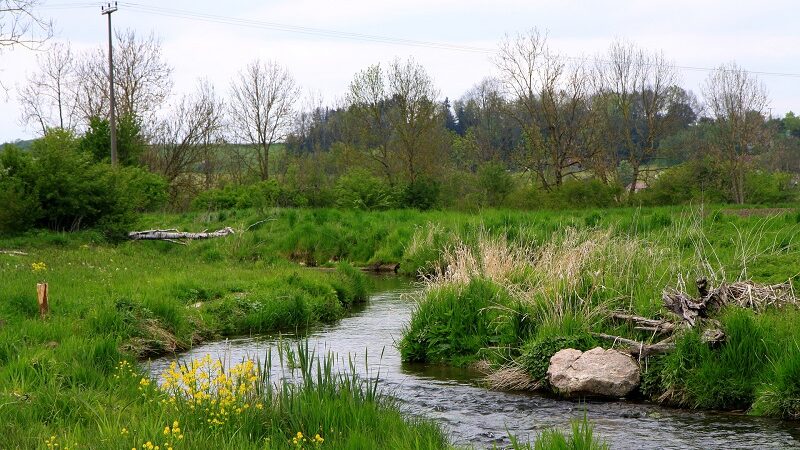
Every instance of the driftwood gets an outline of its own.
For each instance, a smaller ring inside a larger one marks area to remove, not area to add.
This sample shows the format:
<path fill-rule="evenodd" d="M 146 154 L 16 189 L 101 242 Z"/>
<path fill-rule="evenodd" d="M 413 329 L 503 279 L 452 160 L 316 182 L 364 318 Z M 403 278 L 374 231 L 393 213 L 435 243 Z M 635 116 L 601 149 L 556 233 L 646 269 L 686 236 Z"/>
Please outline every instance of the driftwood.
<path fill-rule="evenodd" d="M 400 263 L 376 263 L 364 267 L 361 269 L 368 272 L 391 273 L 396 273 L 399 271 Z"/>
<path fill-rule="evenodd" d="M 199 233 L 181 232 L 176 229 L 160 230 L 132 231 L 128 235 L 129 239 L 134 240 L 161 240 L 186 245 L 183 241 L 190 240 L 215 238 L 227 236 L 236 233 L 232 227 L 227 227 L 210 233 L 205 231 Z"/>
<path fill-rule="evenodd" d="M 723 283 L 717 288 L 709 289 L 708 282 L 704 277 L 696 281 L 700 298 L 694 299 L 686 293 L 672 289 L 665 290 L 662 296 L 665 307 L 690 326 L 694 326 L 699 319 L 708 317 L 725 305 L 732 304 L 757 311 L 762 311 L 768 307 L 783 307 L 789 305 L 798 305 L 798 301 L 794 293 L 790 282 L 773 285 L 762 285 L 749 281 L 743 281 L 731 283 Z"/>
<path fill-rule="evenodd" d="M 630 315 L 622 312 L 612 312 L 609 316 L 613 319 L 632 323 L 636 330 L 651 332 L 659 335 L 670 334 L 674 332 L 678 327 L 678 325 L 670 321 L 663 319 L 652 319 L 639 316 Z"/>
<path fill-rule="evenodd" d="M 634 356 L 641 357 L 645 357 L 654 354 L 666 353 L 674 349 L 675 346 L 673 341 L 674 337 L 670 337 L 654 344 L 649 344 L 617 336 L 600 333 L 591 333 L 592 336 L 606 340 L 611 341 L 615 344 L 621 344 L 626 352 Z"/>

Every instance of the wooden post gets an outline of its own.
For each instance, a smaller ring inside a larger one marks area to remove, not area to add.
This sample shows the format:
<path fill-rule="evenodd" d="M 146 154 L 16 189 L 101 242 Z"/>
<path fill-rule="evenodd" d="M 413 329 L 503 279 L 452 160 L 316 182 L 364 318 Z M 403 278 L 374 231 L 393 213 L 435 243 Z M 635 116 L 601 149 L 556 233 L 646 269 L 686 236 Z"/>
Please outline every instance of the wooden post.
<path fill-rule="evenodd" d="M 38 301 L 40 314 L 42 319 L 44 319 L 49 311 L 48 298 L 48 283 L 37 283 L 37 287 Z"/>

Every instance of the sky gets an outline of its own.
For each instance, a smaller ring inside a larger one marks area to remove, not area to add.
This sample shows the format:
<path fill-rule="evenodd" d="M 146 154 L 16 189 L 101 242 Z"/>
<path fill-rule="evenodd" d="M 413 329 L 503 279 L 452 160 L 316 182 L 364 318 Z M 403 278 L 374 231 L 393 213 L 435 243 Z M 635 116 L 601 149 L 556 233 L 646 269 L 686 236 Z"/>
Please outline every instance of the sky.
<path fill-rule="evenodd" d="M 114 29 L 130 28 L 143 35 L 152 32 L 162 40 L 165 59 L 174 69 L 174 95 L 191 92 L 201 78 L 210 81 L 223 96 L 237 72 L 254 59 L 273 60 L 289 69 L 306 95 L 321 98 L 326 105 L 341 101 L 354 74 L 372 64 L 412 57 L 426 68 L 443 98 L 457 99 L 484 77 L 497 75 L 490 56 L 503 38 L 535 27 L 547 31 L 550 48 L 557 52 L 574 57 L 600 55 L 618 38 L 627 39 L 646 49 L 660 50 L 679 67 L 712 68 L 733 61 L 751 71 L 781 73 L 794 76 L 758 75 L 770 95 L 773 116 L 800 109 L 800 2 L 796 0 L 753 1 L 681 0 L 616 1 L 604 0 L 497 0 L 489 1 L 467 0 L 247 0 L 239 1 L 189 0 L 157 1 L 121 2 L 112 17 Z M 107 45 L 107 18 L 99 13 L 101 3 L 64 0 L 44 1 L 38 12 L 55 21 L 54 41 L 69 41 L 76 51 Z M 26 74 L 35 70 L 37 52 L 19 48 L 0 54 L 0 81 L 9 89 L 6 95 L 0 94 L 0 142 L 36 137 L 36 128 L 21 125 L 16 88 L 25 82 Z M 698 94 L 708 71 L 681 69 L 682 86 Z M 298 32 L 301 27 L 365 35 L 371 38 L 343 39 L 332 33 Z M 400 45 L 397 40 L 425 41 L 459 47 Z M 232 19 L 255 21 L 260 26 L 244 26 Z M 214 16 L 215 21 L 190 19 L 191 15 Z M 390 38 L 388 42 L 375 42 L 375 36 Z M 466 46 L 484 51 L 465 51 Z"/>

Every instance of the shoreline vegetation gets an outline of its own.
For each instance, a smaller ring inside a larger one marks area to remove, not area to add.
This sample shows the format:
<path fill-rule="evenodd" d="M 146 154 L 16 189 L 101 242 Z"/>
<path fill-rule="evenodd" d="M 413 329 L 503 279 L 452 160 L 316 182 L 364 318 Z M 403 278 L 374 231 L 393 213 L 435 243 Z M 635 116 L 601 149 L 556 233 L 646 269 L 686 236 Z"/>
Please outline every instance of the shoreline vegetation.
<path fill-rule="evenodd" d="M 395 406 L 330 373 L 323 384 L 298 388 L 291 399 L 257 412 L 249 399 L 247 419 L 235 426 L 200 427 L 200 411 L 181 415 L 145 376 L 139 358 L 184 350 L 203 341 L 224 336 L 303 328 L 311 324 L 336 322 L 353 304 L 366 300 L 369 279 L 355 267 L 399 262 L 401 274 L 419 276 L 428 286 L 400 346 L 404 359 L 461 365 L 487 360 L 495 368 L 516 368 L 534 381 L 546 370 L 548 357 L 563 347 L 586 349 L 599 343 L 588 332 L 601 330 L 646 341 L 648 337 L 626 325 L 607 322 L 604 312 L 621 308 L 648 317 L 662 317 L 661 290 L 702 274 L 717 282 L 750 279 L 762 283 L 790 282 L 798 289 L 800 214 L 790 209 L 773 211 L 768 215 L 729 213 L 716 206 L 703 208 L 630 208 L 552 212 L 484 211 L 479 216 L 456 212 L 403 210 L 372 212 L 319 209 L 230 210 L 200 213 L 143 215 L 136 229 L 177 228 L 189 230 L 219 229 L 230 225 L 241 233 L 182 246 L 167 242 L 125 242 L 109 245 L 99 232 L 64 233 L 40 231 L 0 239 L 0 276 L 0 419 L 7 425 L 0 439 L 1 448 L 119 448 L 171 445 L 175 448 L 264 448 L 272 441 L 275 448 L 369 448 L 379 442 L 398 448 L 443 448 L 449 445 L 438 426 L 426 420 L 400 416 Z M 728 339 L 719 348 L 710 348 L 691 330 L 677 339 L 675 352 L 649 359 L 638 394 L 643 398 L 691 408 L 739 410 L 795 420 L 800 413 L 800 334 L 793 325 L 800 317 L 796 309 L 753 311 L 727 307 L 717 317 Z M 535 444 L 514 443 L 514 448 L 601 448 L 586 422 L 572 436 L 544 437 Z M 337 398 L 331 408 L 350 408 L 334 429 L 352 431 L 331 437 L 329 415 L 311 411 L 327 394 Z M 50 284 L 51 310 L 43 321 L 39 316 L 35 286 L 41 281 Z M 387 422 L 380 432 L 362 425 L 378 416 Z M 546 439 L 562 439 L 572 446 L 543 446 Z M 330 271 L 308 271 L 299 266 L 336 267 Z M 289 444 L 302 433 L 299 443 Z"/>

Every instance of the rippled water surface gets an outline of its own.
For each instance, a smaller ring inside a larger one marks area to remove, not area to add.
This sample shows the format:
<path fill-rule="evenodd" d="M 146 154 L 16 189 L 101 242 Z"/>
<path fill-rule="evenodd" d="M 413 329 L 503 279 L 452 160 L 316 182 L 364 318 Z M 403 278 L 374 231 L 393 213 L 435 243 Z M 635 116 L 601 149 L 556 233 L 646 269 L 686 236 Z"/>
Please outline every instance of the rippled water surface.
<path fill-rule="evenodd" d="M 524 438 L 533 438 L 542 429 L 554 426 L 568 427 L 571 419 L 583 417 L 584 411 L 595 426 L 595 432 L 609 443 L 612 449 L 781 449 L 800 448 L 800 424 L 731 414 L 675 410 L 652 405 L 621 402 L 596 402 L 580 403 L 555 399 L 533 393 L 503 392 L 492 391 L 479 387 L 477 374 L 464 370 L 434 366 L 402 364 L 394 343 L 401 338 L 403 327 L 408 323 L 413 306 L 408 285 L 400 280 L 385 280 L 382 292 L 372 295 L 366 306 L 333 326 L 321 327 L 302 337 L 288 335 L 242 338 L 206 344 L 180 355 L 179 360 L 188 360 L 208 354 L 236 362 L 246 357 L 261 358 L 280 341 L 307 339 L 319 356 L 331 352 L 338 355 L 341 364 L 349 355 L 356 361 L 358 370 L 365 372 L 363 360 L 367 357 L 370 377 L 379 375 L 383 390 L 400 399 L 407 412 L 433 418 L 443 424 L 456 444 L 471 444 L 478 448 L 507 444 L 507 431 Z M 165 358 L 152 361 L 151 373 L 159 373 L 175 358 Z"/>

